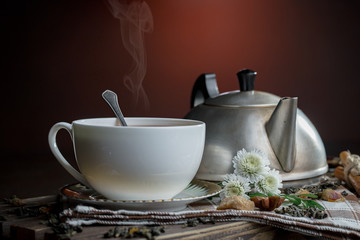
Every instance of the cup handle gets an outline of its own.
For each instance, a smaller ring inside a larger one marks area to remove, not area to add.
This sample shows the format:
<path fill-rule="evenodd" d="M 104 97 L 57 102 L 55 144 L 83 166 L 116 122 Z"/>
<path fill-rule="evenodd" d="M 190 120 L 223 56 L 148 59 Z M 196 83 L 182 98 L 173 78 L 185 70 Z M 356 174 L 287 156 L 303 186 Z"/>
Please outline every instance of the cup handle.
<path fill-rule="evenodd" d="M 59 149 L 56 142 L 56 137 L 59 130 L 63 129 L 67 130 L 71 137 L 72 140 L 73 138 L 72 129 L 72 125 L 68 123 L 64 122 L 59 122 L 52 126 L 52 127 L 49 132 L 48 139 L 49 144 L 52 152 L 60 164 L 77 180 L 83 184 L 89 187 L 90 187 L 89 183 L 87 181 L 81 173 L 80 173 L 70 165 L 68 161 L 64 158 Z"/>

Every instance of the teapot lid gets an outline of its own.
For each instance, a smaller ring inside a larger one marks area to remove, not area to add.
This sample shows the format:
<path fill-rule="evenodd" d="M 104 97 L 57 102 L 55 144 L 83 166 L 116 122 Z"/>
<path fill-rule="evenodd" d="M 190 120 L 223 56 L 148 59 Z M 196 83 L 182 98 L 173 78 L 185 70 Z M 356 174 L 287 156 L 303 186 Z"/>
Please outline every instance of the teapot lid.
<path fill-rule="evenodd" d="M 255 77 L 257 73 L 249 69 L 245 69 L 237 73 L 238 79 L 239 79 L 240 91 L 239 90 L 223 93 L 213 98 L 207 98 L 204 104 L 207 105 L 226 107 L 251 107 L 270 106 L 277 105 L 280 99 L 280 97 L 270 93 L 259 91 L 254 91 L 254 85 Z"/>

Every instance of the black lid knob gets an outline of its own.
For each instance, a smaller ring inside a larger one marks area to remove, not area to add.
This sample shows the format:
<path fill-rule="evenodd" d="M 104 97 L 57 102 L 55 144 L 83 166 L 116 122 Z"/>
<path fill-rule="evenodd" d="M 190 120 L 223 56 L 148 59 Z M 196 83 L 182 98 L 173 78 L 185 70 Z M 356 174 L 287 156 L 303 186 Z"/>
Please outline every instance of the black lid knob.
<path fill-rule="evenodd" d="M 253 91 L 254 89 L 255 75 L 256 77 L 257 72 L 254 71 L 249 69 L 246 69 L 239 71 L 237 74 L 241 91 Z"/>

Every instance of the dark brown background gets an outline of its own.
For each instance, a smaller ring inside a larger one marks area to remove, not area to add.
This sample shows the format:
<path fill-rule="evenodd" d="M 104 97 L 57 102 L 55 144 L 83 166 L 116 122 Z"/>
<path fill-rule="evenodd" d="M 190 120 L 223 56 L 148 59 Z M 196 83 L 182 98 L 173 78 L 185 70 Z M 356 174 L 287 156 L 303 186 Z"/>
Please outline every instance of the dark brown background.
<path fill-rule="evenodd" d="M 193 83 L 200 73 L 216 72 L 220 92 L 239 89 L 235 73 L 240 69 L 249 68 L 257 71 L 256 89 L 271 92 L 280 96 L 299 96 L 299 106 L 308 116 L 317 128 L 325 144 L 328 155 L 336 155 L 342 150 L 347 149 L 360 154 L 359 96 L 360 42 L 360 6 L 358 1 L 340 0 L 297 0 L 293 1 L 241 0 L 147 0 L 154 18 L 154 31 L 145 35 L 148 69 L 143 85 L 150 101 L 150 111 L 131 102 L 132 95 L 124 86 L 122 77 L 131 70 L 132 59 L 122 44 L 119 20 L 111 15 L 104 1 L 84 1 L 57 0 L 51 1 L 2 1 L 1 6 L 1 36 L 2 48 L 1 81 L 1 142 L 0 193 L 2 197 L 17 193 L 20 197 L 55 193 L 60 186 L 75 181 L 56 161 L 50 152 L 47 141 L 47 135 L 50 128 L 56 122 L 92 117 L 112 116 L 112 112 L 100 97 L 105 88 L 117 92 L 125 116 L 183 117 L 190 109 L 190 95 Z M 66 133 L 60 133 L 59 143 L 67 156 L 72 157 L 70 139 Z"/>

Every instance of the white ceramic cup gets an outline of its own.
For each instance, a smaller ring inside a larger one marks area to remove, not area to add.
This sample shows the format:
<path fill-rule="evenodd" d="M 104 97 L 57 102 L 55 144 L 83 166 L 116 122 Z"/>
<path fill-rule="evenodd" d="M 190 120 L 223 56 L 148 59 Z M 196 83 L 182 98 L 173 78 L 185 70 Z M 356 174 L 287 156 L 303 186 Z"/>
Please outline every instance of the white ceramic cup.
<path fill-rule="evenodd" d="M 51 150 L 60 163 L 75 179 L 92 188 L 107 198 L 114 200 L 147 200 L 170 199 L 183 190 L 193 179 L 199 167 L 202 157 L 205 141 L 205 123 L 195 120 L 164 118 L 126 118 L 127 126 L 120 126 L 115 118 L 95 118 L 91 119 L 76 120 L 71 124 L 63 122 L 56 123 L 51 129 L 48 138 Z M 56 134 L 61 129 L 67 129 L 73 141 L 75 156 L 80 173 L 72 167 L 60 152 L 56 142 Z"/>

